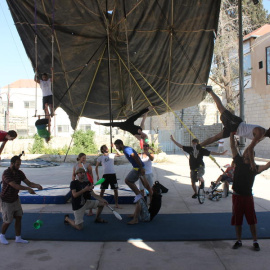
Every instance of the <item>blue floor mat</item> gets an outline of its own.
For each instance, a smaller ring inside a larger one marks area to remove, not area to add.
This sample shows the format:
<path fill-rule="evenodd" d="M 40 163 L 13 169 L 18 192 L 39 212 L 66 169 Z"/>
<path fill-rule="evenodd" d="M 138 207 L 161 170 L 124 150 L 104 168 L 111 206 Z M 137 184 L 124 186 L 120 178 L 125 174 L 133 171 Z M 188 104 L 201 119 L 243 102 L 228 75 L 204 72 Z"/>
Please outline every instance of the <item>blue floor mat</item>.
<path fill-rule="evenodd" d="M 69 225 L 64 225 L 64 214 L 53 214 L 25 213 L 22 220 L 22 237 L 29 240 L 44 240 L 67 241 L 91 241 L 95 242 L 118 241 L 126 241 L 130 239 L 141 239 L 144 241 L 184 241 L 207 240 L 226 240 L 235 239 L 235 231 L 234 227 L 230 225 L 231 217 L 231 213 L 191 214 L 158 214 L 152 222 L 145 223 L 141 222 L 135 225 L 129 225 L 125 224 L 130 220 L 126 215 L 122 215 L 123 219 L 122 221 L 117 220 L 113 215 L 107 214 L 101 216 L 109 222 L 108 224 L 98 224 L 94 223 L 95 216 L 85 216 L 84 227 L 82 231 L 77 231 Z M 257 230 L 259 239 L 270 238 L 270 212 L 257 212 L 258 223 Z M 251 235 L 248 224 L 244 223 L 243 228 L 243 239 L 251 239 Z M 7 238 L 14 238 L 14 221 L 6 233 Z M 38 219 L 43 220 L 43 226 L 39 229 L 34 229 L 33 224 Z M 69 217 L 73 218 L 72 213 Z"/>

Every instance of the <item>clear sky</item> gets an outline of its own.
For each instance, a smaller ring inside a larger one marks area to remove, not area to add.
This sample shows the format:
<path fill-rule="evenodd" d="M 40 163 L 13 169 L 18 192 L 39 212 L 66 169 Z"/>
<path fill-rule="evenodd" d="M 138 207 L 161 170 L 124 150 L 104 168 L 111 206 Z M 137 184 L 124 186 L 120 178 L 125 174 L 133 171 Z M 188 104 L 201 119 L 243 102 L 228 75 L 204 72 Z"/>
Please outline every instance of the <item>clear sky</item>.
<path fill-rule="evenodd" d="M 26 54 L 23 46 L 15 26 L 6 2 L 6 0 L 0 0 L 0 33 L 1 37 L 0 48 L 0 88 L 20 79 L 32 79 L 34 76 L 33 68 Z M 268 13 L 270 13 L 270 0 L 263 0 L 264 7 L 268 10 Z M 33 47 L 34 45 L 34 36 L 33 38 Z"/>

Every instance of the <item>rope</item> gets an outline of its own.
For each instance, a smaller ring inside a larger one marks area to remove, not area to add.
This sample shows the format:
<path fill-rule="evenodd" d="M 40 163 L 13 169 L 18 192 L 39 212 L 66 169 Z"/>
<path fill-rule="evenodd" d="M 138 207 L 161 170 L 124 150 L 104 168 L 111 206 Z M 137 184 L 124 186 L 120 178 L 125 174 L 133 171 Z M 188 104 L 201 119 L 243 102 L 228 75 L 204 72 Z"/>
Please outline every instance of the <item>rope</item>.
<path fill-rule="evenodd" d="M 196 137 L 185 124 L 179 117 L 171 108 L 168 104 L 162 97 L 153 87 L 148 81 L 135 66 L 131 63 L 131 64 L 133 67 L 145 81 L 150 87 L 157 95 L 163 102 L 167 107 L 174 115 L 179 121 L 183 126 L 190 134 L 193 138 L 197 138 Z M 147 97 L 137 82 L 132 74 L 131 75 L 134 81 L 145 97 L 147 101 L 151 104 L 150 100 Z M 209 155 L 210 159 L 223 171 L 221 167 L 212 155 Z M 123 64 L 126 68 L 128 68 L 127 67 L 124 62 L 121 58 L 117 51 L 115 50 L 116 53 Z M 158 116 L 158 114 L 157 111 L 154 108 L 154 110 Z"/>
<path fill-rule="evenodd" d="M 107 44 L 108 62 L 108 71 L 109 91 L 109 109 L 110 127 L 110 138 L 111 154 L 112 152 L 112 125 L 113 121 L 112 108 L 111 88 L 111 67 L 110 62 L 111 58 L 110 53 L 110 40 L 109 23 L 108 12 L 108 8 L 107 4 L 108 4 L 107 0 L 106 1 L 106 15 L 105 20 L 106 24 L 107 40 Z"/>
<path fill-rule="evenodd" d="M 74 133 L 77 129 L 78 125 L 81 115 L 82 115 L 87 101 L 90 93 L 92 89 L 93 84 L 95 79 L 101 63 L 101 61 L 104 55 L 106 47 L 104 47 L 104 49 L 98 63 L 98 66 L 97 67 L 94 75 L 90 85 L 89 90 L 84 103 L 81 111 L 77 121 L 76 126 L 74 130 Z M 73 135 L 70 143 L 69 146 L 69 147 L 67 151 L 65 156 L 64 161 L 65 162 L 67 156 L 71 146 L 71 144 L 73 140 Z"/>
<path fill-rule="evenodd" d="M 104 41 L 103 39 L 94 53 L 90 58 L 79 72 L 75 78 L 65 92 L 59 100 L 58 104 L 60 107 L 61 102 L 67 93 L 77 80 L 84 70 L 88 65 L 89 63 L 95 55 L 100 48 L 102 44 L 103 42 L 104 44 L 105 38 Z"/>
<path fill-rule="evenodd" d="M 34 14 L 35 30 L 35 42 L 34 40 L 35 44 L 35 80 L 36 78 L 35 83 L 35 118 L 37 115 L 37 87 L 38 89 L 37 84 L 38 84 L 37 82 L 37 78 L 38 62 L 38 56 L 37 39 L 37 5 L 36 0 L 35 1 L 35 10 Z"/>
<path fill-rule="evenodd" d="M 164 13 L 162 8 L 158 2 L 158 0 L 156 0 L 157 5 L 159 8 L 161 12 L 161 13 L 165 19 L 165 20 L 170 27 L 171 29 L 171 33 L 172 35 L 175 39 L 182 51 L 184 55 L 188 61 L 188 64 L 197 76 L 200 83 L 203 84 L 205 83 L 201 78 L 199 74 L 199 72 L 194 65 L 193 65 L 191 60 L 183 46 L 180 41 L 181 40 L 178 40 L 176 36 L 173 28 L 173 24 L 170 24 L 169 20 L 168 19 Z"/>
<path fill-rule="evenodd" d="M 54 28 L 55 12 L 54 13 L 55 5 L 55 0 L 52 0 L 52 32 L 51 36 L 52 40 L 51 39 L 52 47 L 52 68 L 51 66 L 52 78 L 51 87 L 53 102 L 53 112 L 50 113 L 54 115 L 55 110 L 54 93 Z"/>

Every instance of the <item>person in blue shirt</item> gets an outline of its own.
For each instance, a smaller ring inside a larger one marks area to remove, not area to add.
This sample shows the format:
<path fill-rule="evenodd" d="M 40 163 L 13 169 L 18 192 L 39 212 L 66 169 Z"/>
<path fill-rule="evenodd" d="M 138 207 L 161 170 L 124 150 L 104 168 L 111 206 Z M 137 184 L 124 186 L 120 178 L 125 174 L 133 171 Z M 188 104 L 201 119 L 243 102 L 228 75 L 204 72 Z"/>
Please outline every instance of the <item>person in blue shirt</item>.
<path fill-rule="evenodd" d="M 114 143 L 117 150 L 122 151 L 131 164 L 132 164 L 133 168 L 126 177 L 125 182 L 134 192 L 136 195 L 134 201 L 135 204 L 142 196 L 139 189 L 138 188 L 135 183 L 140 178 L 144 186 L 149 192 L 150 202 L 152 198 L 152 190 L 145 178 L 145 173 L 144 164 L 139 157 L 136 151 L 132 148 L 124 145 L 122 140 L 118 139 L 114 142 Z"/>

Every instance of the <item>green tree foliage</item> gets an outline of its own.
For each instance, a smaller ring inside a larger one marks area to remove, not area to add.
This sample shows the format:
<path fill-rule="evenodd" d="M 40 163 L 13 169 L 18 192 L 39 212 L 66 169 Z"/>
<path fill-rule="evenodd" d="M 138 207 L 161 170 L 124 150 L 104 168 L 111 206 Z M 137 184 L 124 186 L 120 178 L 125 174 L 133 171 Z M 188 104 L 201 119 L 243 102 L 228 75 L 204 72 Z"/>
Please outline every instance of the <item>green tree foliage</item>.
<path fill-rule="evenodd" d="M 94 138 L 95 132 L 91 130 L 84 131 L 81 130 L 75 131 L 73 135 L 73 142 L 74 144 L 69 153 L 76 154 L 76 155 L 82 152 L 86 154 L 96 154 L 98 150 L 96 145 L 94 141 Z"/>
<path fill-rule="evenodd" d="M 43 139 L 36 134 L 34 136 L 34 142 L 32 146 L 29 150 L 31 154 L 39 154 L 44 153 L 45 150 L 44 139 Z"/>
<path fill-rule="evenodd" d="M 227 107 L 233 111 L 238 104 L 238 100 L 236 97 L 233 84 L 239 75 L 238 52 L 238 0 L 222 0 L 220 14 L 218 30 L 217 36 L 215 42 L 215 46 L 210 78 L 213 82 L 217 84 L 224 90 L 227 101 Z M 267 17 L 268 15 L 262 4 L 262 0 L 256 5 L 254 5 L 252 0 L 242 0 L 243 11 L 242 15 L 243 19 L 243 36 L 251 32 L 267 23 Z"/>
<path fill-rule="evenodd" d="M 94 141 L 94 135 L 95 135 L 94 131 L 90 130 L 86 131 L 79 130 L 74 132 L 73 137 L 73 145 L 68 153 L 77 155 L 82 152 L 86 154 L 96 154 L 97 152 L 98 151 Z M 68 148 L 69 147 L 65 146 L 62 148 L 58 148 L 46 147 L 44 139 L 35 134 L 34 137 L 34 142 L 32 146 L 28 151 L 32 154 L 44 154 L 61 155 L 65 155 L 67 152 Z"/>

